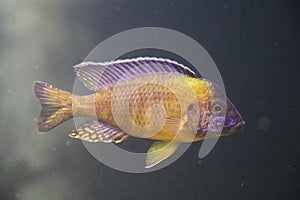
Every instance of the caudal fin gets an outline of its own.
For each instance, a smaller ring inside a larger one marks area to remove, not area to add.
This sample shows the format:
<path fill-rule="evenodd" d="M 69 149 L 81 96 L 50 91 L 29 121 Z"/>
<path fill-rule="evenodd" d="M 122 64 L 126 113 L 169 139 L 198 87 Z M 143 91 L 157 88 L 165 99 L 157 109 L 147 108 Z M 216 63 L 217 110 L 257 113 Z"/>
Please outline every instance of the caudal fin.
<path fill-rule="evenodd" d="M 72 101 L 73 97 L 71 93 L 55 88 L 49 84 L 44 82 L 36 81 L 34 84 L 33 89 L 36 96 L 39 100 L 42 106 L 42 110 L 38 119 L 38 132 L 47 132 L 63 122 L 73 117 L 72 112 Z"/>

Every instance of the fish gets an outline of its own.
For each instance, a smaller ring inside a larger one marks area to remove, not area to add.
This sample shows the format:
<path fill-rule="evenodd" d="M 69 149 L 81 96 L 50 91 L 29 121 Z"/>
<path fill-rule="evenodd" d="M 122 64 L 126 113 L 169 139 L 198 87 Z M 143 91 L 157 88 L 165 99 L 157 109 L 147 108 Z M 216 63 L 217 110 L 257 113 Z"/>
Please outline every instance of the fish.
<path fill-rule="evenodd" d="M 232 102 L 224 93 L 217 84 L 212 81 L 199 77 L 194 71 L 179 62 L 165 58 L 149 57 L 136 57 L 138 58 L 122 59 L 106 62 L 98 62 L 86 61 L 74 66 L 74 71 L 76 75 L 86 88 L 94 93 L 87 95 L 78 95 L 62 90 L 42 81 L 34 81 L 33 90 L 41 105 L 42 110 L 37 121 L 37 131 L 46 133 L 65 121 L 78 117 L 88 117 L 92 119 L 76 129 L 68 135 L 72 138 L 90 142 L 120 143 L 131 137 L 145 138 L 154 141 L 148 150 L 145 162 L 145 168 L 151 168 L 169 157 L 174 153 L 181 143 L 190 142 L 195 142 L 209 138 L 230 135 L 243 129 L 245 122 L 242 116 Z"/>

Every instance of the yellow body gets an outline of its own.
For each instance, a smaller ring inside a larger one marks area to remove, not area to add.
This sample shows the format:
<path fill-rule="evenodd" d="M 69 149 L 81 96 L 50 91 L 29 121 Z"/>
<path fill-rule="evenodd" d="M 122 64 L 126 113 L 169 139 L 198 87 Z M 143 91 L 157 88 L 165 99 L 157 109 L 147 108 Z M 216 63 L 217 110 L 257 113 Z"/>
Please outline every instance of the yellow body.
<path fill-rule="evenodd" d="M 181 75 L 154 74 L 140 77 L 119 83 L 113 85 L 109 87 L 100 89 L 92 95 L 84 96 L 73 96 L 73 116 L 79 116 L 94 117 L 103 122 L 127 131 L 126 133 L 133 136 L 158 140 L 170 141 L 176 136 L 175 140 L 183 142 L 188 141 L 197 141 L 203 139 L 203 136 L 196 135 L 196 131 L 199 120 L 199 113 L 207 109 L 208 103 L 212 92 L 210 83 L 204 80 L 196 79 Z M 193 118 L 189 117 L 187 109 L 192 104 L 196 110 L 194 114 Z"/>

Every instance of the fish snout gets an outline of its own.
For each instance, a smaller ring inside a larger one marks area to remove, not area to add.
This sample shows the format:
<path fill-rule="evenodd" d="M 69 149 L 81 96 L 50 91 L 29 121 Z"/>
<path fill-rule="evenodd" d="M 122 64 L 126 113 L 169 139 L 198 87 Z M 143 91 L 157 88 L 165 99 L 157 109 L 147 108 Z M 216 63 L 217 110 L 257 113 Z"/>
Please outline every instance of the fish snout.
<path fill-rule="evenodd" d="M 234 129 L 238 131 L 244 130 L 245 128 L 245 124 L 247 123 L 243 120 L 241 121 L 240 121 L 234 125 Z"/>

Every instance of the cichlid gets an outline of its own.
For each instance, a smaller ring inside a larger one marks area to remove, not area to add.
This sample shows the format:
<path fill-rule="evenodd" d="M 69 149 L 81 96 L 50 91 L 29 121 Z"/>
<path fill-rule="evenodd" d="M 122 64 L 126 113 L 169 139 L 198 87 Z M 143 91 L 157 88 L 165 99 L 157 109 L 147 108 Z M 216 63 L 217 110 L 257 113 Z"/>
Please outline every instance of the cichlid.
<path fill-rule="evenodd" d="M 181 142 L 192 142 L 202 140 L 206 137 L 215 137 L 233 134 L 242 128 L 246 124 L 236 108 L 229 99 L 225 97 L 217 85 L 208 80 L 200 78 L 190 69 L 180 63 L 168 59 L 151 57 L 138 57 L 140 58 L 127 59 L 108 62 L 84 62 L 73 67 L 75 73 L 86 87 L 95 92 L 90 95 L 80 96 L 58 89 L 46 83 L 38 81 L 34 82 L 34 91 L 42 106 L 42 110 L 38 120 L 38 132 L 47 132 L 61 123 L 74 117 L 90 117 L 95 119 L 84 124 L 76 131 L 72 131 L 69 136 L 74 138 L 91 142 L 110 142 L 119 143 L 131 136 L 156 140 L 147 151 L 146 167 L 152 167 L 167 158 L 175 152 Z"/>

